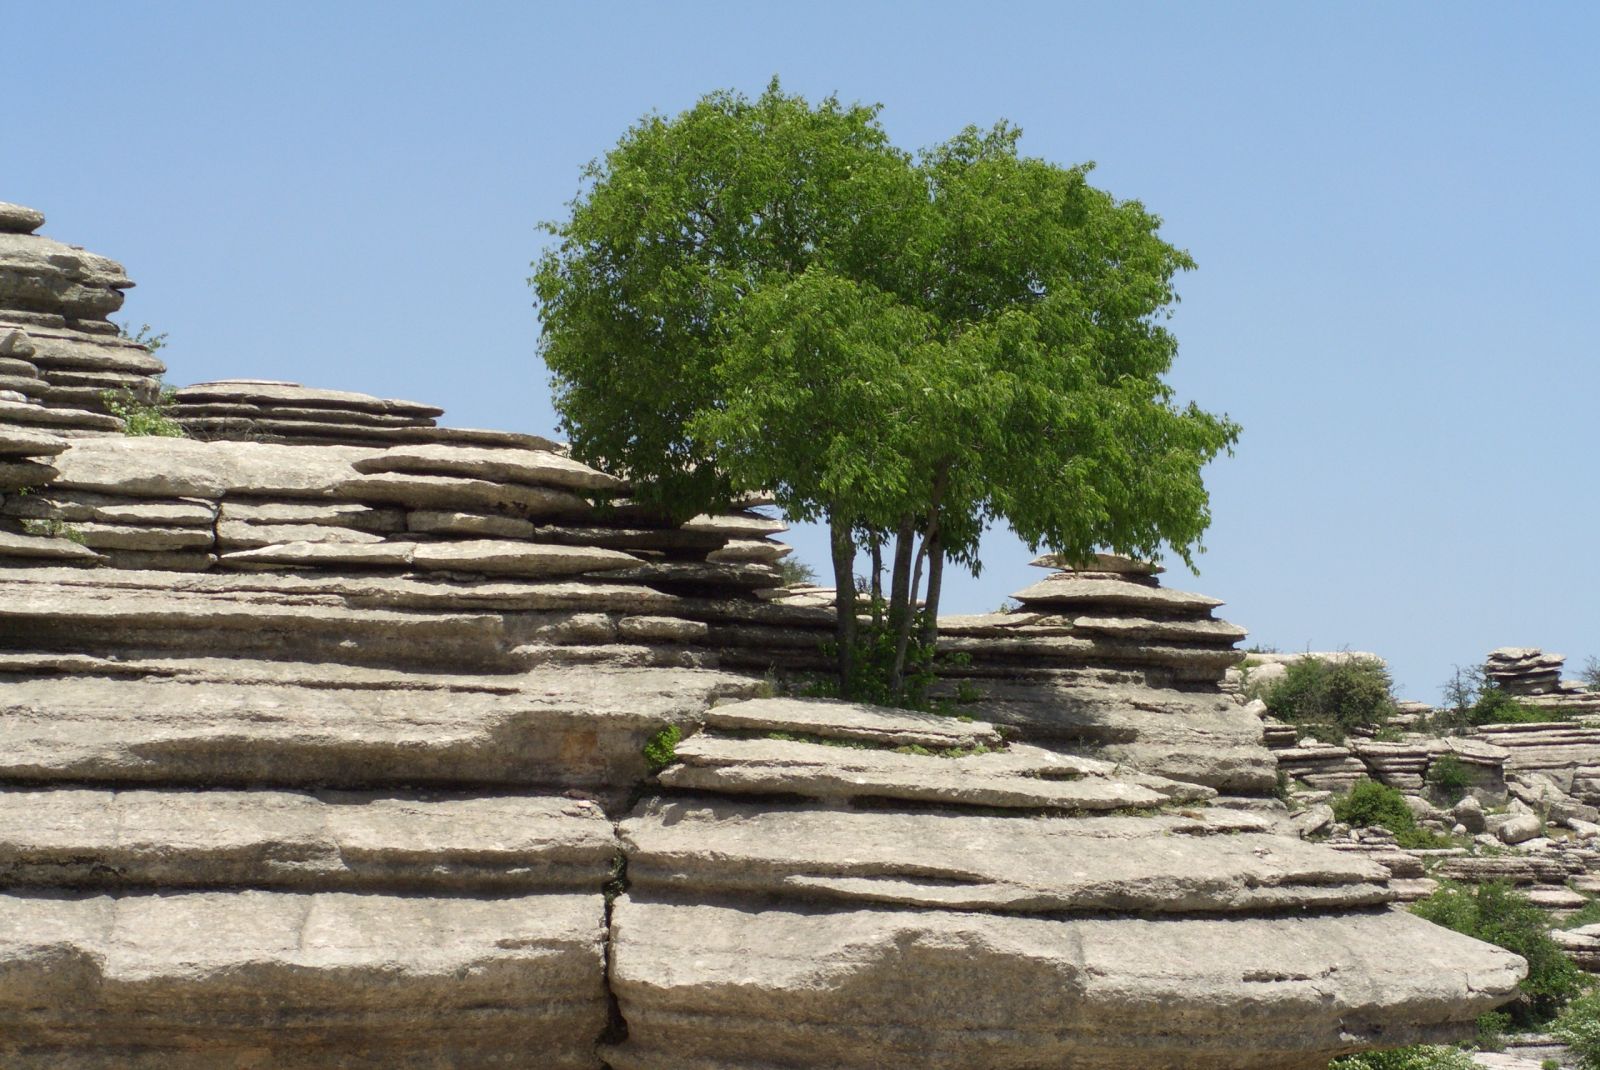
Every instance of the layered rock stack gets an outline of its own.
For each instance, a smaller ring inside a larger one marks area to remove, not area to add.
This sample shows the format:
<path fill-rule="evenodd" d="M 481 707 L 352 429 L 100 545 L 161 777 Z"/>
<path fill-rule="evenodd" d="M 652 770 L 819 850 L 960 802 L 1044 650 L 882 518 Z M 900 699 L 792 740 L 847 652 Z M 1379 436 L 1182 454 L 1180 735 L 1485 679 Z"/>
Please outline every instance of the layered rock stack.
<path fill-rule="evenodd" d="M 1541 708 L 1555 709 L 1570 716 L 1588 713 L 1600 713 L 1600 692 L 1592 691 L 1581 681 L 1561 679 L 1565 655 L 1546 653 L 1536 648 L 1503 647 L 1490 652 L 1484 663 L 1484 676 L 1497 687 L 1523 704 Z"/>
<path fill-rule="evenodd" d="M 1514 995 L 1519 959 L 1396 911 L 1384 866 L 1273 832 L 1273 767 L 1256 712 L 1217 688 L 1241 631 L 1211 617 L 1217 601 L 1159 588 L 1152 573 L 1110 559 L 1022 592 L 1022 612 L 949 619 L 948 645 L 968 661 L 945 686 L 967 693 L 956 717 L 781 697 L 787 670 L 822 666 L 830 609 L 775 600 L 778 522 L 748 508 L 675 525 L 630 498 L 621 482 L 539 444 L 434 442 L 366 445 L 73 437 L 35 490 L 0 504 L 0 1062 L 9 1068 L 409 1067 L 659 1070 L 936 1066 L 1318 1070 L 1344 1051 L 1461 1036 L 1477 1016 Z"/>
<path fill-rule="evenodd" d="M 0 422 L 74 434 L 120 431 L 122 423 L 109 413 L 104 395 L 128 398 L 147 404 L 156 400 L 164 367 L 145 347 L 122 336 L 107 317 L 122 306 L 124 290 L 134 286 L 118 263 L 35 233 L 45 220 L 41 212 L 0 202 Z"/>

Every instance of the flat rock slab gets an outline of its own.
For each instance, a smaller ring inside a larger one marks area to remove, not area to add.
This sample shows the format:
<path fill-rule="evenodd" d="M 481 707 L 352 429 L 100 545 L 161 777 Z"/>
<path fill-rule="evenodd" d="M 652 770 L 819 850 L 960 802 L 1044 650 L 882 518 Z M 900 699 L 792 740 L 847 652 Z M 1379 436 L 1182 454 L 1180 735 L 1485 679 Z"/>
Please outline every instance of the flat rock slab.
<path fill-rule="evenodd" d="M 641 893 L 717 901 L 732 895 L 777 896 L 796 901 L 857 901 L 960 910 L 1016 912 L 1229 913 L 1366 907 L 1391 901 L 1387 868 L 1367 860 L 1271 833 L 1265 819 L 1241 813 L 1067 818 L 1043 818 L 822 808 L 814 805 L 699 799 L 659 799 L 621 824 L 631 887 Z"/>
<path fill-rule="evenodd" d="M 69 522 L 91 521 L 115 524 L 210 528 L 218 515 L 215 503 L 199 499 L 156 501 L 86 492 L 47 488 L 25 497 L 6 500 L 0 507 L 0 514 L 26 518 L 57 519 Z"/>
<path fill-rule="evenodd" d="M 50 408 L 21 401 L 0 399 L 0 423 L 23 427 L 59 429 L 77 429 L 81 428 L 121 432 L 124 425 L 119 418 L 102 413 L 66 408 Z"/>
<path fill-rule="evenodd" d="M 88 521 L 73 524 L 72 529 L 87 547 L 98 550 L 172 551 L 179 550 L 210 549 L 213 544 L 212 530 L 200 527 L 170 527 L 109 523 Z"/>
<path fill-rule="evenodd" d="M 1035 681 L 984 680 L 982 700 L 971 708 L 974 714 L 994 723 L 1015 726 L 1028 736 L 1101 756 L 1161 776 L 1207 785 L 1228 794 L 1269 795 L 1276 781 L 1278 761 L 1262 743 L 1263 724 L 1256 712 L 1225 695 L 1174 691 L 1132 682 L 1095 681 L 1064 674 Z"/>
<path fill-rule="evenodd" d="M 628 568 L 638 564 L 640 559 L 630 554 L 614 550 L 500 540 L 478 540 L 423 543 L 417 544 L 412 554 L 413 565 L 422 569 L 517 575 L 537 578 L 574 575 L 587 572 L 599 572 Z"/>
<path fill-rule="evenodd" d="M 45 222 L 44 214 L 29 207 L 7 202 L 0 202 L 0 232 L 20 234 L 30 234 Z"/>
<path fill-rule="evenodd" d="M 423 417 L 443 416 L 442 408 L 409 401 L 386 399 L 355 392 L 307 388 L 298 384 L 243 380 L 224 380 L 191 385 L 175 391 L 175 398 L 179 403 L 221 402 L 238 401 L 271 407 L 279 405 L 312 408 L 329 408 Z"/>
<path fill-rule="evenodd" d="M 314 524 L 259 524 L 223 518 L 216 526 L 218 547 L 225 552 L 304 543 L 338 543 L 355 546 L 377 545 L 385 542 L 382 535 L 349 527 Z"/>
<path fill-rule="evenodd" d="M 1124 555 L 1105 553 L 1094 553 L 1081 563 L 1074 563 L 1071 559 L 1059 554 L 1045 554 L 1036 557 L 1028 563 L 1034 567 L 1066 571 L 1082 571 L 1143 576 L 1157 575 L 1166 571 L 1164 567 L 1154 562 L 1135 559 Z"/>
<path fill-rule="evenodd" d="M 597 803 L 537 796 L 470 798 L 402 798 L 344 793 L 313 794 L 277 791 L 0 790 L 0 886 L 201 888 L 239 886 L 308 890 L 351 890 L 402 887 L 409 891 L 597 890 L 607 879 L 616 850 L 611 825 Z"/>
<path fill-rule="evenodd" d="M 531 538 L 535 533 L 535 525 L 530 521 L 518 518 L 489 514 L 435 510 L 413 510 L 405 515 L 405 526 L 408 531 L 419 533 L 471 535 L 498 538 Z"/>
<path fill-rule="evenodd" d="M 1110 578 L 1084 579 L 1067 574 L 1041 581 L 1011 596 L 1026 605 L 1062 606 L 1097 605 L 1176 612 L 1187 612 L 1202 615 L 1223 604 L 1220 600 L 1201 595 Z"/>
<path fill-rule="evenodd" d="M 455 511 L 506 510 L 517 516 L 583 515 L 593 509 L 585 499 L 565 490 L 497 482 L 471 478 L 400 473 L 380 473 L 346 479 L 339 483 L 335 494 L 340 498 L 372 502 L 396 503 L 411 508 L 423 508 Z"/>
<path fill-rule="evenodd" d="M 59 470 L 52 465 L 31 460 L 10 458 L 0 460 L 0 491 L 25 488 L 35 488 L 48 483 L 59 475 Z"/>
<path fill-rule="evenodd" d="M 871 797 L 983 807 L 1074 810 L 1108 810 L 1150 807 L 1208 797 L 1209 790 L 1150 777 L 1115 778 L 1111 764 L 1018 745 L 1008 750 L 953 758 L 771 739 L 733 739 L 701 734 L 682 741 L 676 748 L 677 763 L 660 773 L 661 784 L 675 788 L 742 794 L 792 794 L 818 798 Z"/>
<path fill-rule="evenodd" d="M 1005 1070 L 1066 1067 L 1084 1070 L 1322 1070 L 1330 1058 L 1356 1049 L 1449 1039 L 1512 994 L 1524 968 L 1519 957 L 1398 912 L 1226 919 L 1046 918 L 891 909 L 819 910 L 750 909 L 646 900 L 629 893 L 613 911 L 611 981 L 630 1029 L 627 1040 L 603 1051 L 609 1065 L 620 1070 L 669 1070 L 784 1067 L 877 1070 L 886 1067 Z"/>
<path fill-rule="evenodd" d="M 892 709 L 836 700 L 770 698 L 723 704 L 708 711 L 705 718 L 706 727 L 725 731 L 782 732 L 864 741 L 890 747 L 916 745 L 932 748 L 970 748 L 978 745 L 995 746 L 1001 742 L 1001 736 L 992 724 L 908 710 Z"/>
<path fill-rule="evenodd" d="M 0 425 L 0 457 L 51 457 L 68 449 L 69 442 L 59 436 L 45 432 L 25 429 L 20 427 Z"/>
<path fill-rule="evenodd" d="M 598 1069 L 592 1046 L 607 1020 L 602 943 L 603 900 L 598 893 L 467 899 L 244 891 L 169 895 L 97 896 L 0 896 L 0 1055 L 8 1066 L 207 1066 L 471 1068 L 516 1065 L 533 1049 L 542 1067 Z"/>
<path fill-rule="evenodd" d="M 79 440 L 57 460 L 61 471 L 57 486 L 137 497 L 190 497 L 217 499 L 227 495 L 278 495 L 309 498 L 327 497 L 354 474 L 350 464 L 374 452 L 368 449 L 342 446 L 292 446 L 239 442 L 203 442 L 187 439 L 146 436 Z"/>
<path fill-rule="evenodd" d="M 214 594 L 200 585 L 186 591 L 181 580 L 159 573 L 150 573 L 166 582 L 151 587 L 123 586 L 107 581 L 76 584 L 27 582 L 26 570 L 0 570 L 0 646 L 105 652 L 168 649 L 243 657 L 255 653 L 333 661 L 384 661 L 415 666 L 509 667 L 504 617 L 486 612 L 415 613 L 375 608 L 357 608 L 310 599 L 276 598 L 245 590 Z M 111 581 L 126 574 L 113 571 Z"/>
<path fill-rule="evenodd" d="M 682 529 L 693 532 L 722 535 L 732 538 L 754 539 L 779 534 L 789 529 L 785 521 L 755 515 L 739 514 L 714 515 L 703 514 L 693 518 L 681 525 Z"/>
<path fill-rule="evenodd" d="M 357 470 L 364 473 L 390 472 L 470 477 L 497 482 L 589 490 L 616 490 L 626 486 L 622 481 L 560 454 L 546 451 L 431 444 L 390 448 L 381 455 L 358 463 Z"/>
<path fill-rule="evenodd" d="M 9 557 L 92 563 L 100 560 L 100 555 L 82 544 L 61 537 L 18 534 L 0 529 L 0 558 Z"/>
<path fill-rule="evenodd" d="M 119 263 L 77 247 L 35 234 L 0 232 L 0 306 L 26 311 L 60 314 L 76 318 L 101 319 L 120 308 L 124 299 L 121 291 L 133 285 Z"/>
<path fill-rule="evenodd" d="M 559 789 L 630 785 L 645 777 L 644 742 L 665 723 L 687 724 L 719 696 L 750 694 L 759 682 L 719 672 L 684 669 L 616 669 L 546 670 L 530 677 L 468 677 L 345 667 L 219 658 L 208 678 L 50 675 L 6 677 L 0 691 L 0 777 L 18 784 L 70 780 L 107 785 L 192 783 L 223 787 L 259 786 L 368 788 L 497 785 Z"/>
<path fill-rule="evenodd" d="M 377 533 L 393 533 L 406 530 L 405 513 L 399 509 L 387 507 L 375 507 L 349 502 L 257 502 L 242 500 L 228 500 L 221 503 L 219 516 L 222 520 L 257 525 L 311 524 L 342 527 Z"/>

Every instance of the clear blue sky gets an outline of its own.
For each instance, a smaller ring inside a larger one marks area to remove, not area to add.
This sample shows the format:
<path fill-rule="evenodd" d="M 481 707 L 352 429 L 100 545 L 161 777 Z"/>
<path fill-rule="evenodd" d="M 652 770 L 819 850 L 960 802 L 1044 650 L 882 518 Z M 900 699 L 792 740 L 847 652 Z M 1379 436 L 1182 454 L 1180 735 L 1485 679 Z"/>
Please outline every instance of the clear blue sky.
<path fill-rule="evenodd" d="M 715 87 L 757 92 L 775 72 L 791 91 L 881 102 L 892 137 L 915 148 L 1005 116 L 1024 127 L 1026 151 L 1063 163 L 1097 160 L 1099 185 L 1152 207 L 1201 267 L 1183 280 L 1177 387 L 1246 427 L 1237 455 L 1209 470 L 1216 519 L 1198 580 L 1179 570 L 1169 581 L 1227 599 L 1223 614 L 1279 648 L 1369 648 L 1389 657 L 1405 695 L 1432 699 L 1449 670 L 1503 644 L 1545 646 L 1580 661 L 1600 652 L 1600 501 L 1595 470 L 1600 387 L 1592 320 L 1600 284 L 1596 175 L 1600 173 L 1600 7 L 1581 3 L 1110 4 L 828 3 L 366 4 L 0 3 L 7 91 L 0 155 L 0 197 L 44 209 L 47 233 L 123 260 L 138 283 L 124 313 L 170 333 L 171 382 L 256 375 L 440 403 L 452 424 L 548 431 L 554 426 L 525 275 L 542 242 L 535 222 L 561 214 L 581 167 L 646 111 L 675 112 Z M 987 610 L 1037 576 L 1016 540 L 997 532 L 985 545 L 986 572 L 946 595 L 951 611 Z M 821 565 L 822 543 L 799 531 L 801 555 Z"/>

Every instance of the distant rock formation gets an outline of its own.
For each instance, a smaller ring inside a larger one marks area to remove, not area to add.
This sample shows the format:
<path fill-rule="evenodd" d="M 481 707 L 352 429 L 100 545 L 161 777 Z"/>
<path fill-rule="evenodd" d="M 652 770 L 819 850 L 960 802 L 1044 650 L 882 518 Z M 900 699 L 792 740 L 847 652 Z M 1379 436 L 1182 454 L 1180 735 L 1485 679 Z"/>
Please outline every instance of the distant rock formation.
<path fill-rule="evenodd" d="M 1341 1052 L 1457 1036 L 1514 992 L 1522 960 L 1390 908 L 1398 893 L 1382 863 L 1285 836 L 1258 712 L 1218 688 L 1244 632 L 1212 617 L 1217 600 L 1160 587 L 1151 568 L 1109 556 L 1019 592 L 1021 611 L 945 619 L 942 650 L 963 656 L 941 681 L 949 716 L 784 695 L 826 664 L 827 595 L 793 597 L 780 586 L 781 524 L 749 504 L 679 525 L 630 499 L 628 486 L 533 436 L 434 435 L 437 410 L 276 384 L 232 382 L 180 393 L 179 419 L 217 441 L 96 435 L 79 424 L 49 439 L 0 410 L 0 442 L 33 468 L 29 494 L 0 491 L 0 1058 L 6 1067 L 496 1067 L 674 1070 L 920 1066 L 1319 1070 Z"/>

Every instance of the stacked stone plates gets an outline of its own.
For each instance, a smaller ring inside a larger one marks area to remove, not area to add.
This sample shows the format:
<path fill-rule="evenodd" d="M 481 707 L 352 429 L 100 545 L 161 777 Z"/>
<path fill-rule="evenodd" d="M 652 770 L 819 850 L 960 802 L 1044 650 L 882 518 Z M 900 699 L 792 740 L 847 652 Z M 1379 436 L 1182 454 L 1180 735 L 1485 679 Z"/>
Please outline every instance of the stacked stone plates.
<path fill-rule="evenodd" d="M 436 421 L 444 409 L 416 402 L 382 398 L 357 392 L 306 387 L 294 382 L 259 379 L 227 379 L 196 384 L 174 391 L 170 413 L 191 437 L 204 440 L 225 440 L 317 445 L 385 446 L 434 443 L 554 450 L 557 444 L 539 436 L 510 432 L 438 427 Z"/>
<path fill-rule="evenodd" d="M 42 214 L 22 206 L 0 203 L 0 403 L 30 403 L 59 410 L 50 421 L 14 419 L 13 412 L 0 413 L 5 422 L 45 422 L 69 434 L 120 429 L 120 421 L 94 417 L 109 412 L 106 397 L 150 403 L 158 397 L 163 366 L 145 347 L 123 337 L 107 317 L 122 306 L 123 291 L 133 286 L 119 263 L 34 233 L 44 220 Z"/>

